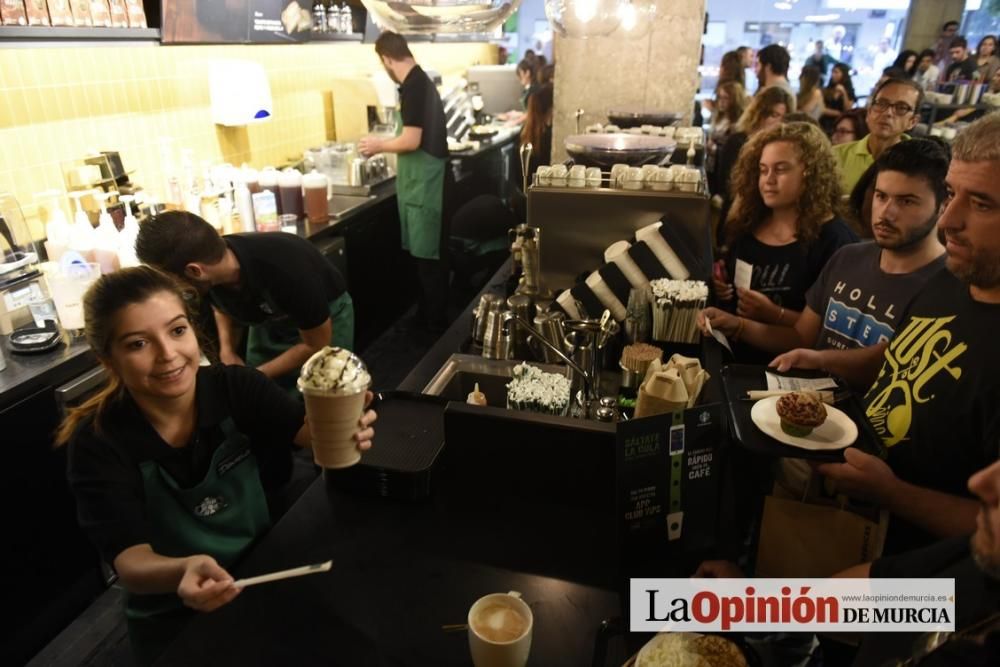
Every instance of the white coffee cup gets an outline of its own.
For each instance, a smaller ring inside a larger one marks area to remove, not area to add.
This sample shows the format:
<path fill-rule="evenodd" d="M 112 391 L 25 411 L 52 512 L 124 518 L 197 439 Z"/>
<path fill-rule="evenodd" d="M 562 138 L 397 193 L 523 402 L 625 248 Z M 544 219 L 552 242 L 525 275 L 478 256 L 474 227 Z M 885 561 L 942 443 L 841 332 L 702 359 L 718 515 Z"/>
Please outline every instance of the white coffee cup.
<path fill-rule="evenodd" d="M 533 616 L 531 610 L 516 591 L 486 595 L 475 602 L 470 608 L 467 619 L 470 650 L 474 667 L 523 667 L 527 662 L 530 650 L 533 627 Z"/>

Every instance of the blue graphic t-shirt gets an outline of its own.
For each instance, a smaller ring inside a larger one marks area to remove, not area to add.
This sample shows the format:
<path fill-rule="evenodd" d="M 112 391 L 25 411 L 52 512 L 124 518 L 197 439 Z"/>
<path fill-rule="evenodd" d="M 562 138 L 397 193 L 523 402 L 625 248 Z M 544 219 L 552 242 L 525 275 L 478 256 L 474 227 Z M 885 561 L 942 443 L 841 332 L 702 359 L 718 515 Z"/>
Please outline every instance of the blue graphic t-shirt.
<path fill-rule="evenodd" d="M 933 275 L 944 267 L 944 253 L 936 260 L 916 271 L 905 274 L 891 274 L 883 272 L 879 265 L 881 249 L 874 241 L 845 245 L 834 254 L 806 295 L 806 304 L 822 319 L 822 328 L 816 344 L 817 349 L 851 349 L 870 346 L 891 339 L 901 316 L 906 307 Z"/>

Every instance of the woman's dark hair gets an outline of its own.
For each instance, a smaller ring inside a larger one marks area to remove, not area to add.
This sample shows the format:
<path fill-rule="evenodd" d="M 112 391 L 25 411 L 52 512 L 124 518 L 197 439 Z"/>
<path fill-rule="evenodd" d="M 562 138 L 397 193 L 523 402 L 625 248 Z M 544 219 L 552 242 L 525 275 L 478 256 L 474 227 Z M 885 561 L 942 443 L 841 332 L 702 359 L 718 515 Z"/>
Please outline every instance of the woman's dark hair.
<path fill-rule="evenodd" d="M 537 74 L 536 78 L 538 85 L 550 84 L 554 82 L 555 69 L 555 65 L 550 63 L 539 68 Z"/>
<path fill-rule="evenodd" d="M 86 340 L 94 354 L 108 367 L 114 335 L 115 316 L 125 307 L 144 302 L 154 295 L 165 292 L 175 295 L 182 303 L 190 325 L 194 330 L 196 294 L 172 276 L 149 265 L 122 269 L 102 276 L 88 289 L 83 298 Z M 55 439 L 56 447 L 67 443 L 84 420 L 92 417 L 95 432 L 100 433 L 103 426 L 102 421 L 108 408 L 121 397 L 124 388 L 119 377 L 111 371 L 107 386 L 68 413 L 59 427 Z"/>
<path fill-rule="evenodd" d="M 833 70 L 839 70 L 841 74 L 841 80 L 840 84 L 844 87 L 851 101 L 856 100 L 855 90 L 853 86 L 853 82 L 851 76 L 851 70 L 849 66 L 843 63 L 837 63 L 833 65 Z M 828 85 L 829 88 L 835 87 L 831 77 L 830 83 Z"/>
<path fill-rule="evenodd" d="M 929 49 L 929 48 L 921 51 L 918 55 L 917 64 L 926 57 L 931 57 L 933 62 L 934 58 L 936 58 L 936 53 L 934 49 Z"/>
<path fill-rule="evenodd" d="M 519 73 L 524 72 L 530 73 L 533 81 L 535 78 L 535 70 L 537 65 L 537 61 L 533 59 L 530 62 L 527 58 L 523 59 L 517 64 L 516 69 Z"/>
<path fill-rule="evenodd" d="M 800 77 L 800 88 L 797 97 L 797 107 L 800 108 L 804 107 L 813 93 L 820 85 L 821 77 L 819 67 L 808 65 L 801 68 Z"/>
<path fill-rule="evenodd" d="M 135 247 L 138 258 L 144 263 L 152 265 L 178 276 L 183 276 L 187 265 L 193 262 L 212 264 L 219 262 L 224 256 L 227 246 L 217 230 L 201 217 L 185 211 L 167 211 L 147 220 L 140 228 Z"/>
<path fill-rule="evenodd" d="M 528 105 L 524 123 L 521 134 L 521 144 L 531 142 L 536 149 L 542 144 L 542 136 L 545 131 L 553 106 L 553 84 L 546 84 L 539 87 L 528 99 Z"/>
<path fill-rule="evenodd" d="M 719 84 L 716 90 L 716 98 L 720 91 L 724 91 L 729 97 L 729 104 L 725 112 L 719 112 L 717 106 L 713 116 L 713 124 L 720 118 L 724 117 L 734 127 L 750 102 L 743 87 L 738 81 L 730 80 Z"/>
<path fill-rule="evenodd" d="M 859 139 L 866 136 L 869 132 L 866 121 L 866 109 L 852 109 L 843 113 L 837 117 L 833 125 L 834 130 L 843 120 L 847 120 L 853 125 L 855 138 Z"/>
<path fill-rule="evenodd" d="M 1000 53 L 998 53 L 998 48 L 1000 45 L 996 36 L 988 34 L 982 37 L 979 41 L 976 48 L 976 55 L 979 56 L 981 52 L 982 47 L 986 40 L 992 40 L 994 45 L 994 52 L 990 55 L 1000 57 Z"/>
<path fill-rule="evenodd" d="M 737 51 L 727 51 L 721 59 L 717 87 L 729 81 L 735 81 L 745 88 L 745 72 L 742 63 L 742 59 Z"/>
<path fill-rule="evenodd" d="M 919 61 L 919 54 L 914 50 L 908 50 L 901 51 L 893 63 L 892 66 L 903 70 L 907 76 L 912 76 Z M 906 65 L 907 58 L 914 57 L 914 62 L 912 66 L 908 67 Z"/>

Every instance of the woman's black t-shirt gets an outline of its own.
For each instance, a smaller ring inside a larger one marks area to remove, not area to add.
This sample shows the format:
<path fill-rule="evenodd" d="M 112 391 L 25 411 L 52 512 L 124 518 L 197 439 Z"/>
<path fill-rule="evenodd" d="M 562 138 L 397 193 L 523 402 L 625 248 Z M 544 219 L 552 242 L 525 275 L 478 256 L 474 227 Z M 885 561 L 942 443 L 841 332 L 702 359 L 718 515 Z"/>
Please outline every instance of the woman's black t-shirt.
<path fill-rule="evenodd" d="M 806 304 L 805 295 L 817 278 L 829 259 L 840 247 L 860 240 L 842 218 L 836 217 L 821 226 L 818 237 L 807 245 L 799 241 L 780 246 L 767 245 L 758 240 L 750 231 L 734 239 L 726 260 L 726 267 L 731 281 L 735 273 L 735 263 L 738 258 L 753 266 L 751 288 L 764 294 L 774 303 L 789 310 L 802 311 Z"/>
<path fill-rule="evenodd" d="M 71 489 L 76 499 L 79 523 L 109 564 L 122 551 L 131 546 L 150 542 L 151 533 L 145 510 L 145 497 L 140 464 L 155 460 L 182 488 L 190 488 L 205 478 L 215 450 L 225 441 L 221 423 L 231 418 L 237 430 L 249 438 L 251 450 L 256 457 L 262 485 L 266 491 L 276 489 L 289 480 L 292 468 L 291 443 L 304 422 L 304 406 L 254 368 L 218 365 L 199 368 L 196 391 L 197 425 L 189 444 L 181 449 L 169 446 L 148 422 L 128 393 L 124 392 L 109 406 L 102 420 L 103 430 L 98 434 L 91 419 L 80 425 L 69 444 L 67 474 Z"/>

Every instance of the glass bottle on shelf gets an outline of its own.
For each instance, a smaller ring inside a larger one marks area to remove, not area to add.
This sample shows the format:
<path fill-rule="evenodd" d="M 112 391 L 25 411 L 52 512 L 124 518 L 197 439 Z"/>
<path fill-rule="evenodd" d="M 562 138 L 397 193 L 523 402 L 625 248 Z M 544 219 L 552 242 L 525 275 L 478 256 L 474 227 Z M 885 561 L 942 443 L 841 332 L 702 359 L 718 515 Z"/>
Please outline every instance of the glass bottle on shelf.
<path fill-rule="evenodd" d="M 327 12 L 323 0 L 316 0 L 313 6 L 313 18 L 312 31 L 315 33 L 325 33 L 327 30 Z"/>
<path fill-rule="evenodd" d="M 338 34 L 341 32 L 341 21 L 340 12 L 335 0 L 332 0 L 327 8 L 327 19 L 328 31 L 329 33 Z"/>
<path fill-rule="evenodd" d="M 342 2 L 340 9 L 340 19 L 341 33 L 345 34 L 349 34 L 353 33 L 353 17 L 351 8 L 346 2 Z"/>

